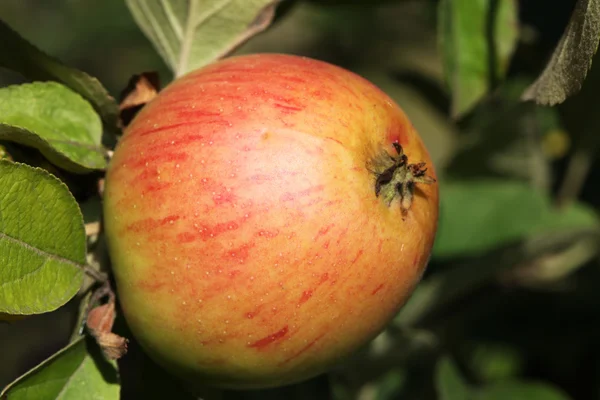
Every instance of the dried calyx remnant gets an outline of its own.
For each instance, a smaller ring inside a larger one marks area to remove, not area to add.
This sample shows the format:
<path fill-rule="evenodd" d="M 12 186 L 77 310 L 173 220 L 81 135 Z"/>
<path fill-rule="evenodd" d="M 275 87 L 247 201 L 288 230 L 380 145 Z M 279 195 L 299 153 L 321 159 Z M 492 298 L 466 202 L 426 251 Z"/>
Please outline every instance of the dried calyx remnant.
<path fill-rule="evenodd" d="M 396 196 L 399 196 L 402 212 L 405 213 L 410 209 L 412 202 L 415 183 L 431 184 L 437 181 L 426 173 L 427 169 L 424 162 L 411 164 L 408 163 L 408 157 L 404 152 L 402 146 L 394 141 L 393 145 L 397 153 L 396 157 L 385 151 L 380 155 L 369 169 L 376 176 L 375 185 L 375 193 L 377 197 L 381 197 L 389 207 Z"/>

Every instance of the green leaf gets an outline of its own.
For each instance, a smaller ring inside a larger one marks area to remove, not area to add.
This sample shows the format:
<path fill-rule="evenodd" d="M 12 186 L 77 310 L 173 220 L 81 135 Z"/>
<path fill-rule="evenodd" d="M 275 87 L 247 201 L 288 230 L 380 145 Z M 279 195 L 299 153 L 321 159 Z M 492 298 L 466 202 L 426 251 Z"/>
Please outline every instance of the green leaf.
<path fill-rule="evenodd" d="M 493 26 L 492 49 L 493 53 L 492 57 L 495 62 L 491 67 L 495 73 L 494 79 L 502 79 L 508 71 L 510 62 L 517 45 L 519 38 L 519 19 L 518 0 L 499 0 L 495 10 L 490 11 L 495 18 L 493 22 Z M 492 0 L 491 4 L 494 4 Z"/>
<path fill-rule="evenodd" d="M 86 339 L 82 337 L 28 372 L 3 390 L 0 397 L 6 396 L 7 400 L 47 400 L 51 399 L 72 400 L 88 399 L 93 400 L 104 400 L 119 399 L 120 390 L 115 362 L 109 362 L 101 358 L 99 354 L 87 352 Z"/>
<path fill-rule="evenodd" d="M 497 400 L 516 399 L 539 400 L 569 400 L 568 396 L 560 390 L 548 384 L 535 382 L 511 381 L 507 381 L 487 386 L 476 393 L 474 400 Z"/>
<path fill-rule="evenodd" d="M 534 83 L 526 89 L 522 96 L 522 100 L 534 100 L 537 104 L 554 105 L 563 102 L 568 97 L 579 91 L 592 64 L 592 59 L 597 50 L 600 37 L 600 0 L 578 0 L 568 25 L 544 70 Z"/>
<path fill-rule="evenodd" d="M 592 227 L 598 225 L 598 218 L 592 210 L 581 204 L 575 204 L 559 211 L 553 207 L 548 197 L 523 183 L 514 181 L 492 180 L 475 180 L 460 182 L 447 182 L 441 188 L 440 220 L 434 250 L 434 257 L 444 257 L 474 255 L 480 254 L 500 246 L 533 234 L 570 228 Z"/>
<path fill-rule="evenodd" d="M 154 45 L 162 57 L 176 75 L 179 76 L 210 63 L 226 55 L 251 37 L 267 28 L 273 19 L 277 0 L 126 0 L 127 4 L 138 25 Z"/>
<path fill-rule="evenodd" d="M 376 393 L 375 400 L 388 400 L 397 399 L 398 395 L 406 384 L 408 378 L 407 371 L 395 368 L 388 371 L 376 384 Z"/>
<path fill-rule="evenodd" d="M 4 313 L 25 315 L 42 313 L 54 310 L 63 305 L 76 294 L 82 283 L 84 266 L 86 259 L 86 238 L 81 213 L 75 200 L 65 185 L 56 178 L 45 171 L 21 164 L 0 160 L 0 312 Z"/>
<path fill-rule="evenodd" d="M 55 82 L 36 82 L 29 84 L 17 85 L 0 89 L 0 139 L 12 141 L 37 148 L 53 163 L 72 172 L 81 173 L 106 167 L 105 151 L 101 145 L 102 127 L 100 119 L 88 102 L 65 86 Z"/>
<path fill-rule="evenodd" d="M 447 83 L 452 93 L 451 115 L 458 117 L 471 110 L 489 90 L 494 80 L 500 78 L 505 74 L 518 38 L 517 11 L 517 0 L 475 0 L 471 1 L 449 0 L 441 0 L 438 7 L 438 33 Z"/>
<path fill-rule="evenodd" d="M 466 400 L 471 399 L 470 390 L 469 386 L 465 381 L 456 365 L 449 357 L 442 357 L 438 362 L 436 366 L 435 377 L 435 383 L 437 392 L 440 400 Z"/>
<path fill-rule="evenodd" d="M 79 70 L 66 66 L 59 61 L 43 52 L 28 42 L 6 24 L 0 20 L 0 54 L 4 55 L 0 60 L 0 67 L 4 67 L 20 73 L 28 79 L 44 81 L 49 80 L 60 82 L 81 95 L 91 103 L 107 125 L 110 130 L 116 129 L 117 124 L 118 108 L 117 104 L 98 80 Z"/>

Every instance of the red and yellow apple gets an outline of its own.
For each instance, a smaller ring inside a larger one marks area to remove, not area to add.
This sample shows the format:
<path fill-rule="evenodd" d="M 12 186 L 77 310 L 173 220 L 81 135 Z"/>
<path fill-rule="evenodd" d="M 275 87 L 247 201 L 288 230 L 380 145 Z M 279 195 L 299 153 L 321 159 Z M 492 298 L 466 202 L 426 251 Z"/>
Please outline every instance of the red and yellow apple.
<path fill-rule="evenodd" d="M 117 145 L 107 173 L 104 200 L 105 226 L 121 307 L 134 335 L 149 355 L 173 374 L 191 382 L 234 388 L 252 388 L 276 386 L 303 380 L 322 372 L 378 334 L 402 306 L 421 277 L 432 248 L 438 218 L 438 190 L 428 152 L 406 115 L 386 94 L 366 80 L 342 68 L 309 58 L 271 54 L 230 57 L 183 76 L 169 85 L 136 116 Z"/>

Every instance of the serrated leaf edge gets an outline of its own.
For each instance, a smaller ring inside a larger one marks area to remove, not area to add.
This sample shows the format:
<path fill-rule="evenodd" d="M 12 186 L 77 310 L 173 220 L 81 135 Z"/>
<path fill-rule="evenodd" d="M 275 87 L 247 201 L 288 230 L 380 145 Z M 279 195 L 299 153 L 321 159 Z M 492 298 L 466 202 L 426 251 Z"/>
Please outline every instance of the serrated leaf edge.
<path fill-rule="evenodd" d="M 79 207 L 75 199 L 65 183 L 44 169 L 27 165 L 27 164 L 0 159 L 0 165 L 5 164 L 15 166 L 21 168 L 27 168 L 43 175 L 54 181 L 66 191 L 67 195 L 77 206 L 75 208 L 81 222 L 81 234 L 85 236 L 85 232 L 83 216 Z M 12 241 L 30 249 L 33 249 L 37 254 L 42 255 L 50 259 L 56 260 L 72 266 L 74 266 L 84 272 L 86 267 L 86 263 L 79 263 L 55 254 L 40 250 L 32 246 L 27 243 L 0 232 L 0 238 L 6 238 Z M 34 315 L 32 314 L 12 313 L 8 313 L 12 315 Z M 8 282 L 1 282 L 0 288 L 5 286 Z M 62 299 L 59 303 L 67 302 Z"/>
<path fill-rule="evenodd" d="M 46 63 L 59 70 L 59 74 L 47 68 L 40 67 L 41 74 L 45 78 L 41 79 L 39 74 L 35 72 L 18 70 L 6 65 L 4 67 L 19 73 L 27 78 L 34 80 L 49 80 L 61 83 L 80 95 L 88 101 L 100 116 L 106 125 L 108 131 L 115 132 L 118 113 L 118 106 L 115 100 L 108 91 L 97 78 L 90 75 L 85 72 L 75 68 L 67 66 L 58 59 L 46 53 L 28 41 L 24 38 L 4 21 L 0 20 L 0 32 L 3 28 L 17 40 L 9 43 L 9 47 L 15 43 L 20 41 L 19 45 L 23 47 L 25 51 L 29 53 L 29 58 L 40 58 Z M 94 93 L 100 94 L 94 97 Z"/>
<path fill-rule="evenodd" d="M 37 372 L 53 361 L 58 358 L 63 354 L 67 352 L 74 347 L 78 345 L 85 340 L 85 336 L 81 336 L 72 342 L 49 357 L 20 376 L 12 382 L 5 387 L 0 393 L 0 399 L 4 400 L 10 390 L 20 382 L 29 376 Z M 84 356 L 76 370 L 79 369 L 85 360 L 85 356 Z M 60 390 L 62 391 L 64 388 Z"/>
<path fill-rule="evenodd" d="M 75 141 L 55 139 L 47 139 L 25 127 L 18 125 L 9 124 L 0 122 L 0 139 L 9 141 L 38 149 L 46 158 L 54 164 L 67 170 L 76 173 L 84 173 L 96 170 L 104 170 L 107 166 L 107 161 L 106 157 L 107 151 L 104 147 L 89 145 Z M 84 148 L 97 153 L 103 156 L 104 162 L 102 166 L 92 166 L 81 163 L 53 147 L 52 143 L 72 145 L 76 147 Z M 24 87 L 44 86 L 53 87 L 60 87 L 67 90 L 73 95 L 90 107 L 91 112 L 96 113 L 96 112 L 89 100 L 71 88 L 59 82 L 49 82 L 35 81 L 37 82 L 26 83 L 18 85 L 12 85 L 5 87 L 0 90 L 7 91 L 22 89 Z M 25 137 L 21 140 L 2 133 L 2 127 L 7 127 L 22 131 L 30 137 Z M 89 139 L 94 140 L 93 136 L 87 135 Z"/>

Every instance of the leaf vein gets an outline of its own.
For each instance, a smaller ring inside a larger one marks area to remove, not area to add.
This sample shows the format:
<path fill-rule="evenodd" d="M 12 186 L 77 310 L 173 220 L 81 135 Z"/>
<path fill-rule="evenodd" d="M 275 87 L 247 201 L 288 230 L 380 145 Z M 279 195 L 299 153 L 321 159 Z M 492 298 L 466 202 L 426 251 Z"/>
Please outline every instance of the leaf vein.
<path fill-rule="evenodd" d="M 161 0 L 161 4 L 170 23 L 172 27 L 175 34 L 180 41 L 183 39 L 183 29 L 179 21 L 175 15 L 171 7 L 171 3 L 165 0 Z"/>
<path fill-rule="evenodd" d="M 162 28 L 160 24 L 156 21 L 152 12 L 148 7 L 148 3 L 145 1 L 138 1 L 139 9 L 150 22 L 151 25 L 154 29 L 155 34 L 157 35 L 157 39 L 160 43 L 161 47 L 164 49 L 166 57 L 168 57 L 170 65 L 175 65 L 176 60 L 177 58 L 175 49 L 172 48 L 170 42 L 167 38 L 165 32 Z"/>
<path fill-rule="evenodd" d="M 69 384 L 74 378 L 79 371 L 85 364 L 86 357 L 84 356 L 81 361 L 79 365 L 67 379 L 64 384 L 61 390 L 56 397 L 57 400 L 62 399 L 64 395 L 65 394 Z"/>
<path fill-rule="evenodd" d="M 12 243 L 16 244 L 34 253 L 39 256 L 46 258 L 48 260 L 52 260 L 78 268 L 83 269 L 85 268 L 85 264 L 74 261 L 58 255 L 54 254 L 48 252 L 37 248 L 19 239 L 14 238 L 0 231 L 0 240 L 5 240 Z M 0 284 L 0 288 L 1 287 L 10 282 L 4 282 Z"/>

